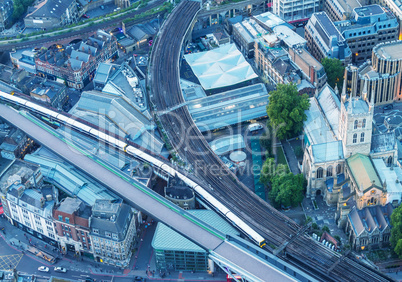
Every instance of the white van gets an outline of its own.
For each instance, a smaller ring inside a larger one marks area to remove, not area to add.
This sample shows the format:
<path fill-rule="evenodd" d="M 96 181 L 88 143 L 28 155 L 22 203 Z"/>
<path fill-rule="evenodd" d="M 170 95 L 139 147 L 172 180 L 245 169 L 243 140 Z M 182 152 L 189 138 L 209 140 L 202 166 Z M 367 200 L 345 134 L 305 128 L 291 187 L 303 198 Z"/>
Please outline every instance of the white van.
<path fill-rule="evenodd" d="M 248 130 L 251 132 L 259 130 L 263 128 L 263 126 L 259 123 L 252 123 L 254 124 L 250 124 L 248 127 Z"/>

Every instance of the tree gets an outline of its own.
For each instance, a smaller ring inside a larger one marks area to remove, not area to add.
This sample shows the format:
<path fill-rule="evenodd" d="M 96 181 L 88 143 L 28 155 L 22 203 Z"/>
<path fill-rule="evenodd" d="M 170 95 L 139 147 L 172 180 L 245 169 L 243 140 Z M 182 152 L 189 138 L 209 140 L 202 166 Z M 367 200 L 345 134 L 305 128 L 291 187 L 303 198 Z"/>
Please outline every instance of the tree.
<path fill-rule="evenodd" d="M 303 127 L 303 123 L 307 118 L 305 110 L 309 109 L 310 104 L 307 94 L 299 95 L 295 84 L 278 84 L 275 91 L 270 92 L 269 103 L 267 107 L 267 113 L 269 117 L 271 126 L 277 138 L 281 140 L 295 135 L 302 131 Z"/>
<path fill-rule="evenodd" d="M 322 64 L 324 68 L 327 75 L 327 81 L 329 85 L 333 88 L 335 88 L 335 84 L 336 84 L 338 88 L 342 88 L 343 84 L 344 74 L 345 69 L 340 60 L 338 59 L 327 58 L 323 58 L 322 60 Z"/>
<path fill-rule="evenodd" d="M 390 240 L 391 244 L 394 249 L 395 253 L 400 257 L 398 258 L 402 258 L 402 205 L 399 206 L 399 207 L 394 210 L 391 216 L 391 223 L 392 227 L 391 232 L 391 236 Z"/>
<path fill-rule="evenodd" d="M 325 231 L 330 234 L 330 230 L 328 226 L 324 225 L 322 229 L 322 231 Z"/>
<path fill-rule="evenodd" d="M 282 176 L 288 173 L 289 173 L 289 171 L 287 165 L 280 164 L 276 165 L 275 163 L 275 159 L 273 158 L 268 158 L 264 163 L 262 167 L 260 175 L 260 179 L 259 181 L 266 186 L 270 183 L 273 177 L 277 175 Z"/>
<path fill-rule="evenodd" d="M 272 189 L 269 193 L 269 198 L 273 204 L 275 208 L 279 208 L 282 206 L 287 207 L 292 206 L 294 207 L 298 205 L 302 202 L 305 183 L 305 180 L 302 174 L 295 175 L 291 173 L 289 173 L 282 175 L 275 175 L 272 179 Z"/>

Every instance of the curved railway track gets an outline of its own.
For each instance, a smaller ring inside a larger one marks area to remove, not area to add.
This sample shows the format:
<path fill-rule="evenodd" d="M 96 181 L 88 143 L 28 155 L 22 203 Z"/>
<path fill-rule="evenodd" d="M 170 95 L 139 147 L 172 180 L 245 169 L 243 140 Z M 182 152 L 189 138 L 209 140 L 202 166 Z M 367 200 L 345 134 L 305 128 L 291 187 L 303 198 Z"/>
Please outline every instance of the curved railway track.
<path fill-rule="evenodd" d="M 159 118 L 173 146 L 180 156 L 185 157 L 193 166 L 197 177 L 205 183 L 204 187 L 209 188 L 209 192 L 251 227 L 267 240 L 267 249 L 272 251 L 291 239 L 300 230 L 300 226 L 261 199 L 237 179 L 235 175 L 228 170 L 225 165 L 211 150 L 205 139 L 194 123 L 186 106 L 173 109 L 184 102 L 179 83 L 179 62 L 183 39 L 192 21 L 200 9 L 200 2 L 186 1 L 181 2 L 173 11 L 165 23 L 154 44 L 151 60 L 149 84 L 151 88 L 151 101 L 156 107 Z M 329 281 L 389 281 L 386 276 L 370 268 L 364 266 L 348 258 L 340 259 L 340 255 L 333 252 L 304 234 L 294 240 L 286 247 L 286 255 L 282 258 L 322 280 Z M 328 271 L 335 263 L 336 265 L 329 274 Z"/>

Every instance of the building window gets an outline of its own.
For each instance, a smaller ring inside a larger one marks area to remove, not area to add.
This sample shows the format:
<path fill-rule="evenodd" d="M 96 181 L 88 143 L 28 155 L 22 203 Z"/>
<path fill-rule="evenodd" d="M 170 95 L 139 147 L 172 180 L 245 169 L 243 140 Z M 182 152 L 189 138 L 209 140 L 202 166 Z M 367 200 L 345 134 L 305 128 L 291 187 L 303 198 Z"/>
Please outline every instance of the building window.
<path fill-rule="evenodd" d="M 357 136 L 356 132 L 353 136 L 353 143 L 356 143 L 357 141 Z"/>
<path fill-rule="evenodd" d="M 330 165 L 327 169 L 327 177 L 332 177 L 333 169 L 332 165 L 331 167 Z"/>
<path fill-rule="evenodd" d="M 354 129 L 357 129 L 358 125 L 358 120 L 355 120 L 354 123 Z"/>
<path fill-rule="evenodd" d="M 365 132 L 361 133 L 360 142 L 364 142 L 364 133 Z"/>
<path fill-rule="evenodd" d="M 67 217 L 65 217 L 65 222 L 68 223 L 69 223 L 69 218 Z"/>
<path fill-rule="evenodd" d="M 93 229 L 93 233 L 95 234 L 99 234 L 99 230 L 97 229 Z"/>
<path fill-rule="evenodd" d="M 63 219 L 62 215 L 59 215 L 58 218 L 59 221 L 63 221 Z"/>
<path fill-rule="evenodd" d="M 105 235 L 106 237 L 111 238 L 111 233 L 107 231 L 106 230 Z"/>
<path fill-rule="evenodd" d="M 112 233 L 112 239 L 114 240 L 118 240 L 118 237 L 116 233 Z"/>
<path fill-rule="evenodd" d="M 323 170 L 320 166 L 317 170 L 317 178 L 319 179 L 323 178 Z"/>
<path fill-rule="evenodd" d="M 363 119 L 362 126 L 362 128 L 365 128 L 366 126 L 366 119 Z"/>

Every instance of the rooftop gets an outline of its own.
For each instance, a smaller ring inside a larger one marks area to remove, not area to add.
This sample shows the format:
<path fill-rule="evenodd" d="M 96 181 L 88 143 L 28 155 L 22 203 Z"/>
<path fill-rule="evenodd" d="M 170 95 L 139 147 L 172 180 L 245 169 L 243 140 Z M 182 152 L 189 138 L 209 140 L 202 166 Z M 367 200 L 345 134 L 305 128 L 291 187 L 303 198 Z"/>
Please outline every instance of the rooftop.
<path fill-rule="evenodd" d="M 205 90 L 220 88 L 232 85 L 258 77 L 253 70 L 249 63 L 245 59 L 241 53 L 234 44 L 227 44 L 209 51 L 196 53 L 185 55 L 185 58 L 192 70 L 199 80 Z"/>
<path fill-rule="evenodd" d="M 325 162 L 343 159 L 344 157 L 343 152 L 342 141 L 336 141 L 332 142 L 324 143 L 312 145 L 312 153 L 314 158 L 314 162 L 316 163 Z"/>
<path fill-rule="evenodd" d="M 361 7 L 360 3 L 356 2 L 360 5 L 356 5 L 356 8 L 355 6 L 354 10 L 357 15 L 365 17 L 370 16 L 374 16 L 376 15 L 385 13 L 381 6 L 377 5 L 373 5 L 365 6 Z"/>
<path fill-rule="evenodd" d="M 356 182 L 356 184 L 361 192 L 365 191 L 365 190 L 374 185 L 382 188 L 382 183 L 375 169 L 372 161 L 370 157 L 358 153 L 348 158 L 346 161 Z"/>
<path fill-rule="evenodd" d="M 348 218 L 351 223 L 355 233 L 358 236 L 362 234 L 365 230 L 367 233 L 371 233 L 376 230 L 381 232 L 385 230 L 390 224 L 390 220 L 393 210 L 392 204 L 388 203 L 387 205 L 383 206 L 375 205 L 377 206 L 366 207 L 361 210 L 357 210 L 356 206 L 352 208 L 351 212 L 348 214 Z"/>
<path fill-rule="evenodd" d="M 187 251 L 188 252 L 200 252 L 205 253 L 205 250 L 167 226 L 162 223 L 158 223 L 152 242 L 152 247 L 157 250 Z M 239 232 L 212 210 L 190 210 L 186 212 L 188 212 L 200 220 L 223 233 L 228 234 L 234 236 L 238 236 Z"/>
<path fill-rule="evenodd" d="M 398 41 L 391 42 L 380 44 L 374 47 L 373 52 L 377 53 L 377 54 L 380 59 L 397 60 L 402 60 L 402 41 L 398 39 Z"/>
<path fill-rule="evenodd" d="M 71 3 L 76 1 L 70 0 L 44 0 L 35 6 L 28 9 L 28 13 L 26 17 L 35 17 L 39 18 L 46 17 L 55 17 L 59 18 L 65 13 L 66 13 L 67 8 L 71 5 Z"/>
<path fill-rule="evenodd" d="M 367 114 L 365 113 L 369 112 L 369 108 L 368 103 L 364 100 L 360 98 L 354 98 L 347 100 L 344 104 L 346 109 L 351 110 L 351 113 L 354 114 Z"/>
<path fill-rule="evenodd" d="M 188 108 L 191 115 L 198 128 L 202 131 L 212 130 L 245 121 L 266 116 L 266 107 L 268 103 L 268 93 L 264 85 L 259 83 L 209 96 L 187 102 Z"/>
<path fill-rule="evenodd" d="M 56 210 L 67 214 L 71 214 L 76 213 L 76 215 L 81 217 L 84 218 L 89 218 L 91 214 L 91 208 L 79 199 L 77 198 L 65 197 L 60 203 Z"/>
<path fill-rule="evenodd" d="M 5 194 L 5 189 L 16 181 L 20 181 L 22 184 L 26 185 L 28 180 L 30 179 L 36 170 L 40 168 L 38 165 L 17 159 L 15 159 L 12 163 L 7 166 L 4 170 L 0 172 L 0 190 Z M 32 185 L 35 183 L 31 183 Z"/>
<path fill-rule="evenodd" d="M 273 30 L 277 37 L 283 41 L 289 48 L 296 46 L 305 46 L 307 42 L 307 40 L 302 37 L 288 27 L 283 25 L 280 25 L 275 27 L 274 26 Z"/>
<path fill-rule="evenodd" d="M 286 23 L 286 22 L 278 16 L 270 12 L 266 12 L 253 17 L 259 22 L 262 23 L 269 28 L 271 28 L 271 29 L 279 25 L 287 24 Z"/>

